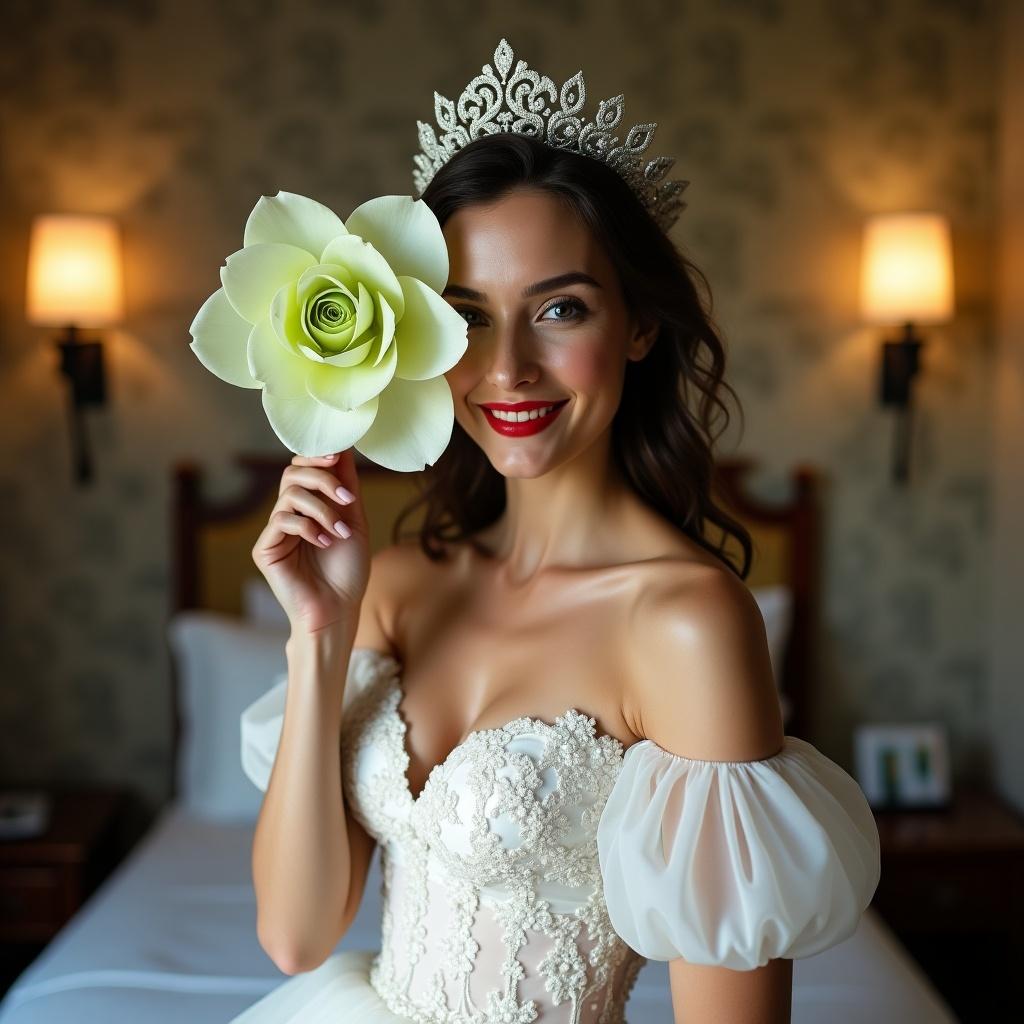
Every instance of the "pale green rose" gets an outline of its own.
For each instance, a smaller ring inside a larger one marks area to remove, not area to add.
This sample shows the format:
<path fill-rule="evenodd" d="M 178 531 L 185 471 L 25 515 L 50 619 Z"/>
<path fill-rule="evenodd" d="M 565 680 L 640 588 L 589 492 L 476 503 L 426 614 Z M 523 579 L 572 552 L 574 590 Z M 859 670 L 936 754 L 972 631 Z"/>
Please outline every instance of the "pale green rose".
<path fill-rule="evenodd" d="M 458 362 L 467 347 L 467 321 L 440 297 L 449 273 L 448 253 L 438 220 L 426 204 L 409 196 L 387 195 L 364 202 L 344 222 L 326 206 L 304 196 L 281 191 L 274 197 L 261 197 L 247 219 L 242 248 L 228 257 L 220 272 L 222 286 L 203 303 L 190 328 L 192 350 L 207 369 L 233 385 L 262 390 L 263 407 L 278 438 L 296 455 L 319 456 L 352 447 L 373 461 L 394 471 L 415 472 L 438 460 L 451 438 L 454 416 L 453 399 L 444 373 Z"/>

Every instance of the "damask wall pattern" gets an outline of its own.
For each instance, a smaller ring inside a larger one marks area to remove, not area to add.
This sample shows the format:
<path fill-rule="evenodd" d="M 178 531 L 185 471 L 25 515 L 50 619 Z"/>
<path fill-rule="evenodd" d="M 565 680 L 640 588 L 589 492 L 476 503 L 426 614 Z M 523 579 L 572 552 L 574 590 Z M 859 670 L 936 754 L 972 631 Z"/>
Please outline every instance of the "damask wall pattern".
<path fill-rule="evenodd" d="M 758 485 L 770 498 L 798 460 L 815 464 L 823 475 L 824 532 L 819 744 L 848 766 L 855 721 L 941 719 L 951 727 L 956 771 L 984 771 L 987 686 L 985 639 L 993 196 L 997 148 L 996 0 L 631 0 L 627 3 L 347 0 L 10 0 L 0 38 L 0 560 L 0 776 L 10 780 L 95 778 L 130 781 L 155 804 L 167 794 L 170 722 L 165 621 L 168 607 L 169 465 L 184 455 L 209 463 L 227 492 L 235 482 L 225 459 L 238 449 L 282 451 L 251 393 L 225 385 L 201 367 L 188 346 L 188 326 L 200 302 L 217 286 L 221 259 L 240 245 L 245 218 L 258 196 L 284 189 L 315 196 L 343 214 L 371 194 L 410 192 L 417 119 L 433 120 L 433 89 L 454 97 L 505 34 L 519 56 L 561 81 L 583 67 L 591 114 L 600 98 L 625 92 L 627 120 L 660 122 L 652 151 L 678 157 L 672 174 L 692 180 L 673 238 L 707 275 L 743 409 L 723 447 L 760 459 Z M 48 334 L 24 323 L 24 265 L 29 221 L 37 211 L 113 212 L 125 228 L 128 317 L 108 339 L 110 405 L 89 415 L 99 478 L 89 491 L 72 486 L 64 390 Z M 870 212 L 908 208 L 941 209 L 953 220 L 959 310 L 953 324 L 931 331 L 918 384 L 911 487 L 890 483 L 891 421 L 875 400 L 879 334 L 857 322 L 856 273 L 862 220 Z"/>

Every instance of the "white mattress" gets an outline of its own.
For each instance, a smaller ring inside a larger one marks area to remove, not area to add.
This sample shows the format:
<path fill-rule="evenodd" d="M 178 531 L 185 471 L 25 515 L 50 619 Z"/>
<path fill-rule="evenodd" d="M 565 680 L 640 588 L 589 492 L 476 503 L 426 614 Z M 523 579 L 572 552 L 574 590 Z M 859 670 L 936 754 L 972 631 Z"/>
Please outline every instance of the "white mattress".
<path fill-rule="evenodd" d="M 114 1024 L 143 1021 L 149 1024 L 222 1024 L 287 978 L 260 948 L 255 933 L 255 903 L 250 877 L 252 823 L 232 825 L 203 821 L 172 804 L 166 807 L 150 832 L 17 981 L 0 1004 L 0 1024 Z M 956 1018 L 880 918 L 870 908 L 852 938 L 822 954 L 794 962 L 793 1024 L 955 1024 Z M 641 971 L 627 1010 L 630 1022 L 672 1021 L 667 964 L 650 961 Z M 358 918 L 337 949 L 379 948 L 379 874 L 376 858 Z"/>

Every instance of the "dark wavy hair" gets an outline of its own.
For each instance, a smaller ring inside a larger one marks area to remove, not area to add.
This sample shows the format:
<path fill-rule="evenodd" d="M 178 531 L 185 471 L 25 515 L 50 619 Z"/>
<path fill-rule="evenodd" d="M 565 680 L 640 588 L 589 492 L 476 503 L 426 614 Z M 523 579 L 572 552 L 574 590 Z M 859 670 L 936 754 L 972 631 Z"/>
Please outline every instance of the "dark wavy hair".
<path fill-rule="evenodd" d="M 729 411 L 719 392 L 735 392 L 724 380 L 725 348 L 711 316 L 710 286 L 702 272 L 680 253 L 618 173 L 600 161 L 517 134 L 503 132 L 484 136 L 461 148 L 434 175 L 421 197 L 443 225 L 453 213 L 470 204 L 494 201 L 516 189 L 544 190 L 567 202 L 603 246 L 619 276 L 628 310 L 648 323 L 661 323 L 655 342 L 643 360 L 627 361 L 621 402 L 612 422 L 611 455 L 631 488 L 646 503 L 745 580 L 750 570 L 752 543 L 747 529 L 712 500 L 713 444 L 729 424 Z M 446 557 L 445 543 L 466 542 L 487 554 L 473 535 L 500 518 L 506 503 L 505 480 L 456 419 L 451 440 L 440 458 L 416 477 L 420 494 L 400 512 L 393 526 L 393 540 L 398 542 L 403 521 L 424 505 L 422 524 L 413 532 L 426 556 L 436 561 Z M 725 549 L 730 535 L 739 542 L 744 557 L 738 569 Z M 712 434 L 716 412 L 723 417 L 721 431 Z M 697 278 L 704 285 L 707 309 L 694 283 Z M 715 541 L 707 535 L 712 524 L 721 535 Z"/>

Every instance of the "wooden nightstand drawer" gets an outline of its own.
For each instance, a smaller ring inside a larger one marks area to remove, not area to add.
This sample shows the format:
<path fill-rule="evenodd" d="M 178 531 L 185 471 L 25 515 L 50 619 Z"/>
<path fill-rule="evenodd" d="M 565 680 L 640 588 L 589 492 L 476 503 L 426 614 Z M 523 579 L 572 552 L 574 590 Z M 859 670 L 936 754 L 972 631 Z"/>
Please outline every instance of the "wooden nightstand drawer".
<path fill-rule="evenodd" d="M 966 1021 L 1003 1021 L 1006 1007 L 1020 1004 L 1016 992 L 1020 963 L 1024 961 L 1024 938 L 1019 923 L 1024 916 L 1024 817 L 983 784 L 958 785 L 948 809 L 876 812 L 881 848 L 881 876 L 872 905 L 883 916 L 954 1009 L 958 1019 Z"/>
<path fill-rule="evenodd" d="M 60 868 L 38 867 L 7 867 L 0 874 L 0 939 L 26 941 L 46 938 L 55 933 L 67 918 L 66 872 Z"/>
<path fill-rule="evenodd" d="M 121 836 L 129 805 L 128 790 L 116 787 L 49 787 L 53 805 L 47 830 L 36 836 L 3 840 L 0 844 L 0 944 L 12 946 L 45 944 L 66 924 L 125 852 Z"/>
<path fill-rule="evenodd" d="M 884 864 L 881 879 L 874 903 L 893 926 L 932 931 L 961 931 L 965 929 L 984 929 L 1006 914 L 1012 903 L 1012 895 L 1007 888 L 1007 872 L 1001 864 L 994 863 L 995 858 L 982 858 L 973 863 L 967 858 L 931 863 L 916 862 L 905 866 L 890 860 Z"/>

